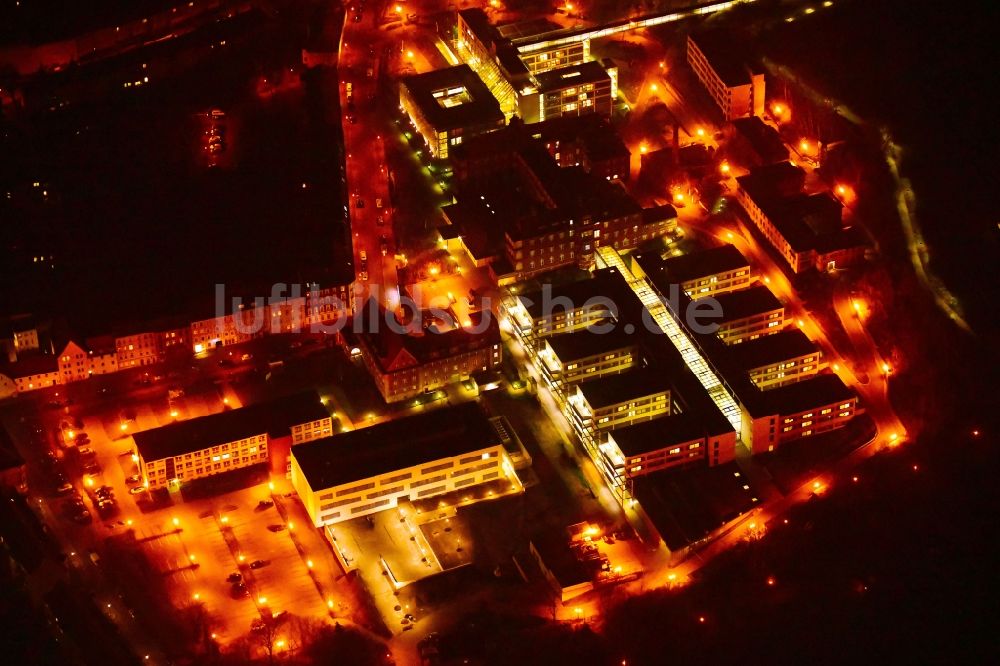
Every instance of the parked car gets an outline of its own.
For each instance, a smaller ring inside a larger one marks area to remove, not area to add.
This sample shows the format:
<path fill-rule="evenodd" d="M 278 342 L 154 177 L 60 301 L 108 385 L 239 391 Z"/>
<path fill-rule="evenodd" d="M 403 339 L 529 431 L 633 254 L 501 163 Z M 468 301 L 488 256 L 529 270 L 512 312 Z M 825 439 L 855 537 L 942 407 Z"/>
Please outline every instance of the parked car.
<path fill-rule="evenodd" d="M 233 572 L 226 577 L 226 582 L 235 584 L 241 582 L 243 578 L 242 573 L 238 572 Z"/>
<path fill-rule="evenodd" d="M 252 569 L 259 569 L 267 566 L 270 562 L 263 560 L 254 560 L 248 565 Z"/>
<path fill-rule="evenodd" d="M 264 509 L 272 507 L 275 503 L 269 499 L 263 499 L 258 502 L 258 508 Z"/>
<path fill-rule="evenodd" d="M 137 495 L 142 493 L 147 490 L 146 486 L 142 485 L 137 485 L 139 486 L 134 486 L 129 489 L 129 493 L 132 495 Z"/>
<path fill-rule="evenodd" d="M 136 474 L 126 477 L 126 483 L 133 484 L 141 482 L 141 476 Z"/>
<path fill-rule="evenodd" d="M 85 446 L 78 448 L 78 453 L 82 456 L 92 456 L 96 455 L 94 450 L 91 447 Z"/>
<path fill-rule="evenodd" d="M 64 482 L 56 488 L 57 495 L 64 495 L 71 494 L 74 489 L 73 485 L 67 482 Z"/>

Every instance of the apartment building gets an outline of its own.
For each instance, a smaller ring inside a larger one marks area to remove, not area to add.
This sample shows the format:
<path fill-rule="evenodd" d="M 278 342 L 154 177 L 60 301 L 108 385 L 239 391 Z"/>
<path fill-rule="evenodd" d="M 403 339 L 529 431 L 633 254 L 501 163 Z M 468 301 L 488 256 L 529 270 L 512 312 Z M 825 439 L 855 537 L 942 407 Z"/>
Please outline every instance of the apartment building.
<path fill-rule="evenodd" d="M 0 396 L 7 397 L 16 393 L 24 393 L 61 384 L 61 372 L 57 357 L 50 354 L 36 354 L 22 357 L 15 363 L 10 364 L 0 376 Z"/>
<path fill-rule="evenodd" d="M 608 431 L 669 415 L 671 411 L 671 386 L 662 373 L 646 367 L 630 370 L 624 373 L 578 384 L 569 391 L 568 403 L 580 428 L 595 437 Z"/>
<path fill-rule="evenodd" d="M 789 151 L 777 130 L 756 115 L 733 119 L 727 129 L 728 140 L 726 144 L 726 151 L 738 164 L 751 168 L 787 161 L 789 157 Z"/>
<path fill-rule="evenodd" d="M 796 383 L 787 385 L 754 395 L 749 395 L 745 405 L 741 438 L 752 453 L 757 454 L 772 451 L 787 442 L 824 433 L 844 426 L 863 411 L 857 395 L 834 374 L 821 374 Z"/>
<path fill-rule="evenodd" d="M 469 378 L 475 374 L 489 371 L 500 366 L 502 357 L 499 329 L 491 317 L 484 325 L 479 315 L 473 315 L 469 328 L 456 328 L 442 332 L 421 331 L 410 334 L 400 332 L 401 324 L 391 327 L 386 324 L 383 313 L 379 330 L 359 333 L 358 344 L 364 363 L 384 400 L 388 403 L 403 401 Z"/>
<path fill-rule="evenodd" d="M 585 114 L 580 116 L 563 116 L 525 127 L 532 137 L 542 142 L 549 153 L 561 167 L 580 166 L 586 171 L 608 180 L 628 180 L 630 176 L 630 166 L 631 154 L 624 142 L 605 116 L 597 114 Z"/>
<path fill-rule="evenodd" d="M 540 122 L 565 116 L 577 116 L 591 114 L 610 117 L 613 111 L 612 80 L 610 75 L 599 62 L 591 61 L 539 73 L 536 76 L 538 95 L 522 96 L 519 103 L 519 116 L 528 123 Z"/>
<path fill-rule="evenodd" d="M 10 316 L 0 323 L 0 349 L 7 361 L 12 363 L 16 361 L 19 354 L 24 354 L 39 350 L 42 345 L 44 335 L 44 331 L 40 334 L 41 325 L 33 316 L 25 314 Z"/>
<path fill-rule="evenodd" d="M 680 256 L 663 259 L 658 269 L 660 279 L 674 284 L 689 297 L 695 299 L 747 288 L 751 285 L 754 278 L 749 262 L 735 246 L 728 244 L 719 247 L 696 251 Z"/>
<path fill-rule="evenodd" d="M 283 398 L 184 421 L 137 433 L 133 436 L 140 472 L 148 488 L 152 490 L 267 462 L 273 442 L 286 437 L 293 446 L 332 435 L 332 420 L 315 391 L 307 391 Z"/>
<path fill-rule="evenodd" d="M 453 407 L 443 408 L 378 424 L 292 448 L 291 482 L 313 523 L 318 528 L 396 507 L 400 502 L 430 497 L 482 483 L 507 479 L 516 487 L 520 485 L 497 431 L 476 403 L 463 403 Z"/>
<path fill-rule="evenodd" d="M 729 347 L 729 354 L 735 364 L 748 374 L 749 378 L 759 389 L 766 390 L 798 382 L 816 375 L 826 367 L 822 350 L 799 329 L 794 328 Z"/>
<path fill-rule="evenodd" d="M 617 326 L 612 330 L 600 333 L 585 330 L 578 332 L 544 338 L 537 353 L 543 375 L 557 389 L 568 391 L 571 385 L 605 376 L 624 372 L 636 366 L 640 358 L 637 336 L 626 334 Z"/>
<path fill-rule="evenodd" d="M 608 432 L 605 441 L 598 446 L 601 453 L 598 466 L 614 487 L 631 492 L 630 486 L 632 479 L 666 469 L 692 464 L 704 464 L 706 460 L 714 460 L 715 465 L 721 460 L 734 460 L 737 441 L 736 434 L 731 428 L 710 434 L 710 430 L 699 415 L 685 413 L 669 415 Z"/>
<path fill-rule="evenodd" d="M 405 77 L 399 83 L 399 100 L 400 106 L 424 140 L 433 156 L 440 159 L 448 159 L 450 147 L 460 144 L 468 137 L 502 128 L 505 124 L 505 118 L 499 104 L 486 86 L 468 65 L 460 65 Z"/>
<path fill-rule="evenodd" d="M 810 270 L 830 271 L 855 265 L 865 258 L 866 239 L 859 228 L 844 225 L 842 218 L 842 205 L 827 192 L 808 194 L 802 192 L 805 176 L 803 169 L 786 162 L 751 169 L 750 174 L 738 177 L 737 199 L 755 229 L 785 262 L 793 274 L 800 274 Z"/>
<path fill-rule="evenodd" d="M 759 116 L 764 113 L 765 95 L 765 79 L 764 72 L 753 68 L 737 55 L 738 49 L 729 36 L 717 33 L 702 33 L 697 35 L 689 35 L 687 41 L 687 60 L 697 77 L 727 120 L 748 116 Z"/>
<path fill-rule="evenodd" d="M 709 297 L 714 303 L 707 300 L 694 300 L 691 305 L 704 313 L 716 305 L 719 309 L 719 316 L 705 317 L 699 320 L 703 324 L 718 325 L 715 335 L 727 345 L 732 345 L 779 332 L 784 327 L 784 307 L 767 287 L 761 285 L 742 290 L 725 292 Z"/>

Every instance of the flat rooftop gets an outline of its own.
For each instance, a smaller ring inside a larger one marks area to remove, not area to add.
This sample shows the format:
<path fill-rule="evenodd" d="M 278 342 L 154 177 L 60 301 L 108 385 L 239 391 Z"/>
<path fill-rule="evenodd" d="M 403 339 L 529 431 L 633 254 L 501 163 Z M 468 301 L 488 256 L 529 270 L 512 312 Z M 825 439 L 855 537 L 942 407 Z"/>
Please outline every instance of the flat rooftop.
<path fill-rule="evenodd" d="M 146 462 L 185 454 L 226 443 L 266 433 L 271 437 L 280 437 L 289 435 L 292 426 L 328 418 L 330 413 L 323 405 L 316 390 L 309 390 L 273 400 L 184 421 L 180 421 L 161 427 L 135 433 L 133 437 L 138 451 Z"/>
<path fill-rule="evenodd" d="M 733 119 L 731 123 L 738 134 L 745 139 L 750 147 L 765 164 L 787 161 L 789 156 L 788 151 L 776 129 L 765 123 L 757 116 Z"/>
<path fill-rule="evenodd" d="M 501 444 L 498 433 L 476 402 L 466 402 L 452 407 L 442 408 L 317 440 L 293 447 L 291 453 L 314 491 L 342 485 L 430 462 L 470 453 Z"/>
<path fill-rule="evenodd" d="M 760 400 L 768 406 L 772 412 L 780 414 L 791 414 L 839 402 L 845 402 L 858 397 L 836 374 L 821 374 L 809 379 L 763 392 Z"/>
<path fill-rule="evenodd" d="M 727 522 L 752 509 L 759 500 L 753 487 L 740 471 L 736 461 L 713 467 L 698 467 L 683 469 L 669 469 L 637 477 L 633 481 L 634 495 L 669 549 L 675 550 L 701 539 Z"/>
<path fill-rule="evenodd" d="M 714 275 L 743 268 L 749 269 L 750 265 L 748 261 L 734 245 L 729 244 L 719 247 L 702 250 L 663 260 L 659 273 L 668 280 L 678 284 L 690 280 L 703 278 Z"/>
<path fill-rule="evenodd" d="M 719 31 L 704 31 L 689 36 L 706 58 L 713 69 L 726 85 L 732 87 L 751 83 L 751 70 L 743 54 L 742 47 L 733 41 L 733 36 L 727 32 Z"/>
<path fill-rule="evenodd" d="M 593 299 L 596 306 L 598 299 L 608 299 L 613 302 L 616 297 L 622 294 L 625 288 L 624 280 L 617 268 L 612 267 L 595 271 L 590 279 L 558 285 L 546 285 L 540 290 L 518 295 L 518 300 L 533 318 L 555 313 L 564 312 L 568 309 L 581 307 Z M 546 307 L 551 304 L 551 308 Z"/>
<path fill-rule="evenodd" d="M 802 331 L 796 328 L 790 328 L 774 334 L 747 341 L 727 348 L 730 357 L 736 365 L 743 369 L 748 370 L 819 352 L 819 348 L 817 344 L 809 339 Z"/>
<path fill-rule="evenodd" d="M 544 93 L 579 85 L 604 81 L 610 81 L 610 76 L 600 63 L 595 61 L 588 61 L 580 64 L 539 73 L 535 77 L 539 85 L 539 90 Z"/>
<path fill-rule="evenodd" d="M 545 340 L 559 360 L 564 364 L 621 349 L 627 347 L 637 345 L 639 341 L 636 336 L 624 332 L 621 325 L 616 325 L 612 330 L 601 333 L 585 330 L 566 334 L 556 335 Z"/>
<path fill-rule="evenodd" d="M 487 87 L 468 65 L 464 64 L 405 77 L 400 82 L 400 86 L 406 89 L 415 103 L 436 130 L 447 130 L 493 123 L 502 124 L 505 118 L 499 104 Z"/>
<path fill-rule="evenodd" d="M 718 302 L 722 310 L 721 318 L 711 320 L 724 323 L 766 313 L 783 308 L 782 304 L 766 286 L 755 286 L 747 289 L 721 293 L 702 299 L 697 299 L 692 302 L 696 304 L 712 299 Z"/>
<path fill-rule="evenodd" d="M 637 424 L 615 429 L 609 433 L 625 457 L 637 456 L 695 440 L 705 438 L 706 430 L 702 417 L 692 413 L 683 413 L 665 416 Z"/>
<path fill-rule="evenodd" d="M 671 385 L 663 373 L 655 371 L 649 368 L 639 368 L 617 375 L 605 376 L 580 385 L 579 389 L 590 406 L 594 409 L 598 409 L 630 400 L 637 399 L 672 389 Z"/>

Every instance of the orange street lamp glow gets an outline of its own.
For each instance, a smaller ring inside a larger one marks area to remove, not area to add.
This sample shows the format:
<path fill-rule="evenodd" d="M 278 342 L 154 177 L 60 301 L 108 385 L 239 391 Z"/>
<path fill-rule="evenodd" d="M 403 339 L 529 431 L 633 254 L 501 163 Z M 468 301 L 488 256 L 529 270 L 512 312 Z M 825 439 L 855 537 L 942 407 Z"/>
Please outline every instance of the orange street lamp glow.
<path fill-rule="evenodd" d="M 702 137 L 706 134 L 703 128 L 700 127 L 696 129 L 696 135 L 700 137 Z"/>
<path fill-rule="evenodd" d="M 723 162 L 720 167 L 720 171 L 724 174 L 729 174 L 731 170 L 730 166 L 727 162 Z"/>
<path fill-rule="evenodd" d="M 266 605 L 268 599 L 264 596 L 260 596 L 258 599 L 258 603 L 261 605 Z"/>
<path fill-rule="evenodd" d="M 650 86 L 651 91 L 655 93 L 656 92 L 658 91 L 658 85 L 654 83 Z"/>
<path fill-rule="evenodd" d="M 312 560 L 311 559 L 306 561 L 307 568 L 312 569 L 314 565 Z"/>
<path fill-rule="evenodd" d="M 178 412 L 177 410 L 173 410 L 169 413 L 172 418 L 176 418 L 178 416 Z"/>
<path fill-rule="evenodd" d="M 802 141 L 801 139 L 799 146 L 802 152 L 809 150 L 810 145 L 809 142 L 804 139 Z"/>
<path fill-rule="evenodd" d="M 192 599 L 196 601 L 197 601 L 200 599 L 200 595 L 199 593 L 195 593 L 192 595 Z"/>
<path fill-rule="evenodd" d="M 888 363 L 883 363 L 882 366 L 882 372 L 888 374 L 890 371 L 890 367 Z"/>
<path fill-rule="evenodd" d="M 191 562 L 195 562 L 196 561 L 196 557 L 195 554 L 189 554 L 189 559 Z"/>
<path fill-rule="evenodd" d="M 172 521 L 175 527 L 179 525 L 179 520 L 177 517 L 173 517 L 175 518 L 172 518 Z"/>
<path fill-rule="evenodd" d="M 414 53 L 412 50 L 408 50 L 407 53 L 407 58 L 411 60 L 414 58 Z"/>
<path fill-rule="evenodd" d="M 395 13 L 399 14 L 402 13 L 402 6 L 397 4 L 394 8 Z"/>
<path fill-rule="evenodd" d="M 640 145 L 640 153 L 642 154 L 646 154 L 648 150 L 648 146 L 644 143 Z"/>
<path fill-rule="evenodd" d="M 124 423 L 124 422 L 120 424 L 120 429 L 122 432 L 126 431 L 128 427 L 127 423 Z"/>
<path fill-rule="evenodd" d="M 775 104 L 772 106 L 772 110 L 775 115 L 781 115 L 784 113 L 784 109 L 782 105 L 780 104 Z"/>
<path fill-rule="evenodd" d="M 767 580 L 767 585 L 770 586 L 774 586 L 776 582 L 774 578 L 772 577 L 768 577 Z"/>
<path fill-rule="evenodd" d="M 334 605 L 334 603 L 332 599 L 328 599 L 327 602 L 327 607 L 330 609 L 332 609 Z"/>
<path fill-rule="evenodd" d="M 685 197 L 683 193 L 679 192 L 674 195 L 674 200 L 680 202 L 684 201 Z"/>
<path fill-rule="evenodd" d="M 838 185 L 836 189 L 837 189 L 838 194 L 843 195 L 845 195 L 847 190 L 845 186 L 843 185 Z"/>

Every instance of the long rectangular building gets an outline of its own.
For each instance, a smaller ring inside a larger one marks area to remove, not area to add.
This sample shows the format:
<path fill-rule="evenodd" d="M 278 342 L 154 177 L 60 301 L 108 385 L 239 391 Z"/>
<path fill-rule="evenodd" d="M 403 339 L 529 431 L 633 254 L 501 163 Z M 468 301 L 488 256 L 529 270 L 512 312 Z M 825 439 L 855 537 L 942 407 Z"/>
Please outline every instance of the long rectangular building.
<path fill-rule="evenodd" d="M 564 388 L 569 385 L 608 375 L 621 373 L 634 367 L 639 357 L 639 342 L 636 336 L 626 334 L 617 327 L 610 331 L 602 333 L 584 330 L 573 333 L 546 338 L 538 352 L 543 374 L 554 386 Z"/>
<path fill-rule="evenodd" d="M 293 446 L 332 434 L 332 419 L 315 391 L 307 391 L 279 399 L 183 421 L 136 433 L 133 437 L 141 476 L 150 490 L 267 462 L 272 441 L 279 438 L 289 438 Z"/>
<path fill-rule="evenodd" d="M 734 55 L 735 45 L 726 35 L 703 33 L 698 35 L 689 35 L 687 41 L 687 60 L 698 78 L 722 112 L 726 120 L 749 116 L 760 116 L 764 113 L 765 93 L 765 78 L 763 72 L 755 71 L 742 59 Z"/>
<path fill-rule="evenodd" d="M 459 328 L 439 333 L 429 331 L 416 334 L 407 334 L 394 329 L 382 317 L 380 329 L 362 333 L 357 337 L 362 358 L 380 393 L 387 403 L 399 402 L 468 378 L 475 374 L 499 367 L 501 360 L 501 348 L 499 332 L 495 322 L 490 318 L 482 330 Z M 477 315 L 474 324 L 478 325 L 482 322 Z"/>
<path fill-rule="evenodd" d="M 762 389 L 769 389 L 801 381 L 815 375 L 825 367 L 822 350 L 799 329 L 794 328 L 729 347 L 730 356 L 737 366 L 745 370 L 755 385 Z"/>
<path fill-rule="evenodd" d="M 703 323 L 718 324 L 716 335 L 727 345 L 738 344 L 746 340 L 753 340 L 765 335 L 774 334 L 781 330 L 784 324 L 784 307 L 767 287 L 761 285 L 747 289 L 718 294 L 712 297 L 721 309 L 721 314 L 718 318 L 704 319 Z M 694 300 L 693 306 L 700 307 L 705 301 Z"/>
<path fill-rule="evenodd" d="M 694 299 L 746 288 L 751 285 L 752 275 L 750 263 L 734 245 L 728 244 L 718 247 L 697 251 L 663 260 L 660 268 L 663 278 L 678 285 L 683 292 Z"/>
<path fill-rule="evenodd" d="M 322 527 L 395 507 L 401 501 L 422 499 L 477 484 L 508 478 L 516 482 L 516 476 L 500 435 L 478 405 L 470 402 L 378 424 L 295 447 L 291 454 L 291 481 L 314 525 Z"/>
<path fill-rule="evenodd" d="M 811 270 L 827 271 L 853 266 L 864 258 L 866 241 L 859 228 L 843 225 L 842 205 L 827 192 L 808 194 L 801 191 L 805 175 L 802 169 L 786 161 L 753 169 L 749 174 L 737 178 L 737 200 L 756 229 L 783 259 L 795 275 Z"/>

